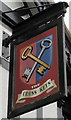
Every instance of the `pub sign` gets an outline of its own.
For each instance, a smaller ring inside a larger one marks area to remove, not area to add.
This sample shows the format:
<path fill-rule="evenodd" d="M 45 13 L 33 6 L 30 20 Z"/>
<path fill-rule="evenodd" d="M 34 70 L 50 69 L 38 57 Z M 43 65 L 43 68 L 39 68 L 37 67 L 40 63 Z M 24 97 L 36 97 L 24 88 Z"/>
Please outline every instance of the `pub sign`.
<path fill-rule="evenodd" d="M 59 19 L 54 22 L 53 22 L 50 24 L 46 25 L 46 27 L 39 31 L 41 32 L 39 34 L 38 28 L 33 37 L 33 32 L 32 30 L 31 33 L 32 37 L 31 37 L 28 39 L 27 37 L 26 40 L 21 41 L 21 37 L 19 43 L 14 41 L 14 42 L 11 43 L 11 57 L 9 79 L 9 91 L 8 110 L 8 118 L 11 118 L 27 112 L 32 110 L 43 106 L 56 101 L 62 98 L 66 94 L 65 91 L 65 78 L 66 78 L 64 58 L 64 47 L 63 26 L 63 20 L 64 19 L 60 18 Z M 25 32 L 22 36 L 23 36 L 23 40 Z M 28 37 L 28 33 L 26 33 L 27 35 Z"/>

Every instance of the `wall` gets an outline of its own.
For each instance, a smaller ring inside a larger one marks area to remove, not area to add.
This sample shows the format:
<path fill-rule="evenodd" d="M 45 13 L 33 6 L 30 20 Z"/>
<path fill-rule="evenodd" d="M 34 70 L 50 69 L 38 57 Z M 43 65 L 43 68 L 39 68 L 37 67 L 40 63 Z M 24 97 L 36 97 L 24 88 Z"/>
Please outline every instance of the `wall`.
<path fill-rule="evenodd" d="M 0 97 L 1 95 L 0 104 L 0 118 L 6 118 L 7 114 L 7 108 L 8 94 L 8 76 L 9 72 L 3 68 L 1 64 L 0 65 Z M 2 53 L 2 39 L 3 31 L 4 31 L 10 35 L 12 34 L 12 33 L 11 29 L 5 26 L 3 26 L 0 22 L 0 57 Z"/>
<path fill-rule="evenodd" d="M 69 29 L 71 33 L 71 2 L 70 0 L 69 7 L 70 5 L 69 14 Z"/>

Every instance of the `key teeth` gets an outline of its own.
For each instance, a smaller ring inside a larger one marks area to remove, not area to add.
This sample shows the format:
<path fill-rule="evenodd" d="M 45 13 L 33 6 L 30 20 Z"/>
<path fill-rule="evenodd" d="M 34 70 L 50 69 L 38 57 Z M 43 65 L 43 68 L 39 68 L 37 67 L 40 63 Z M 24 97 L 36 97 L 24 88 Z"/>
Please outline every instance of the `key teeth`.
<path fill-rule="evenodd" d="M 27 79 L 28 75 L 22 75 L 22 77 Z"/>
<path fill-rule="evenodd" d="M 40 73 L 37 69 L 37 73 L 41 75 L 42 77 L 44 74 L 45 73 Z"/>
<path fill-rule="evenodd" d="M 30 71 L 31 73 L 31 68 L 26 68 L 23 75 L 22 76 L 22 77 L 27 79 L 27 76 L 28 78 Z"/>
<path fill-rule="evenodd" d="M 43 67 L 45 66 L 40 66 L 37 70 L 38 73 L 43 76 L 45 71 L 46 71 L 47 68 Z"/>

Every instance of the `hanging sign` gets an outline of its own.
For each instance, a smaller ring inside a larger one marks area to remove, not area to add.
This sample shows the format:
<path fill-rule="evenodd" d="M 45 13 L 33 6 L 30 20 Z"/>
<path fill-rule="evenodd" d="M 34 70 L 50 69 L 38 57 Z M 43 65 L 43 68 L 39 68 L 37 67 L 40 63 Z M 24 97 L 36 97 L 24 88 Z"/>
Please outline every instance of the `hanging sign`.
<path fill-rule="evenodd" d="M 18 43 L 13 42 L 11 45 L 11 56 L 10 71 L 9 92 L 9 97 L 8 114 L 8 118 L 14 117 L 21 114 L 40 107 L 53 102 L 56 101 L 64 96 L 65 96 L 65 73 L 64 68 L 65 70 L 64 61 L 64 44 L 63 33 L 62 20 L 61 17 L 57 24 L 55 23 L 53 23 L 53 27 L 48 26 L 48 29 L 44 30 L 40 34 L 36 34 L 34 37 L 30 37 L 28 40 Z M 23 37 L 24 39 L 24 34 Z"/>

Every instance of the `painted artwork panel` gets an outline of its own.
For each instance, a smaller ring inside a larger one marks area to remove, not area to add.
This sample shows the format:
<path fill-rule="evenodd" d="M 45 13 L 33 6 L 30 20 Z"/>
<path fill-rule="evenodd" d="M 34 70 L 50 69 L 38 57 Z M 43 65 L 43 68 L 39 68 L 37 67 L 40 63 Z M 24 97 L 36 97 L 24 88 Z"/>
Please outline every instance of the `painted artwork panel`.
<path fill-rule="evenodd" d="M 59 92 L 59 77 L 58 72 L 59 74 L 58 63 L 58 39 L 57 32 L 57 28 L 56 26 L 52 28 L 32 38 L 27 41 L 20 44 L 16 46 L 16 63 L 15 68 L 16 74 L 14 78 L 15 82 L 14 97 L 13 104 L 13 108 L 16 109 L 26 105 L 30 103 L 32 104 L 34 102 L 43 99 L 47 98 L 48 100 L 48 96 L 52 95 L 58 92 Z"/>

